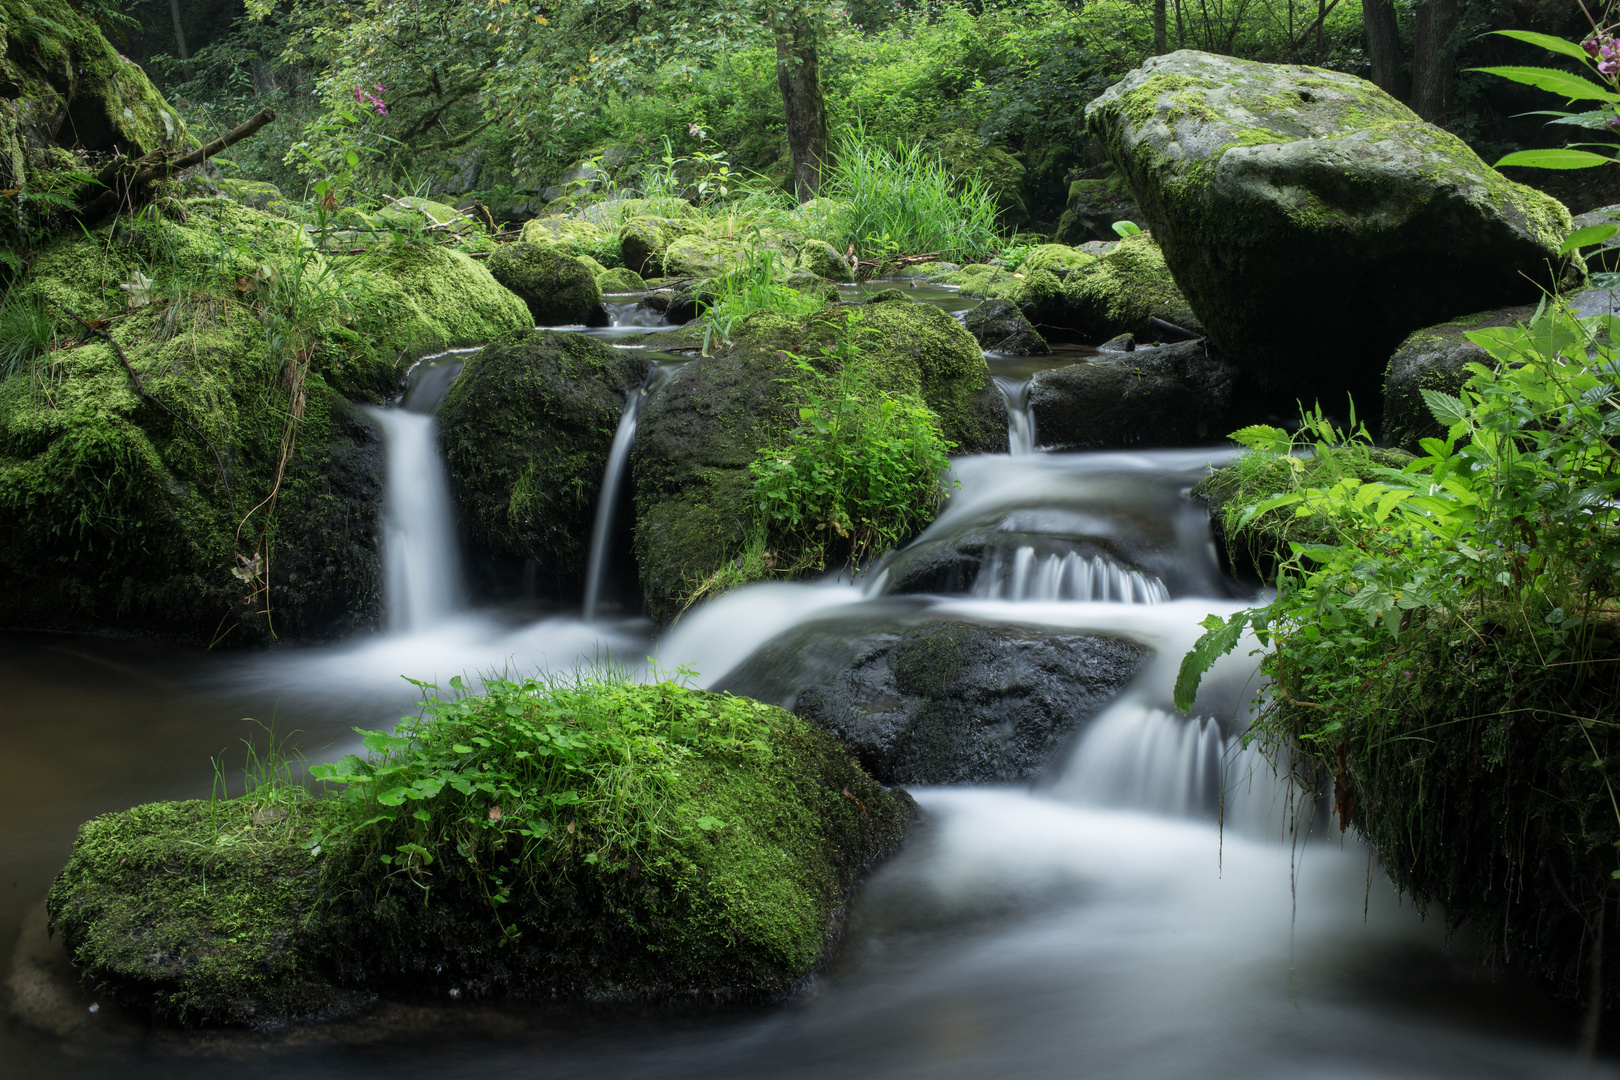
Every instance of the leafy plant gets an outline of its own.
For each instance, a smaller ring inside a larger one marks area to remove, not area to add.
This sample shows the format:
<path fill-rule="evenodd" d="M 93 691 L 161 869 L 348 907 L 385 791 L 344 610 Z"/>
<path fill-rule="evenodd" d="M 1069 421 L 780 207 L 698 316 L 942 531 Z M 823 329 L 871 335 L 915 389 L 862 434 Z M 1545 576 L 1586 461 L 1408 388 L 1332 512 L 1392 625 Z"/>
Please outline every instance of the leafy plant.
<path fill-rule="evenodd" d="M 0 382 L 29 370 L 35 359 L 56 349 L 58 334 L 55 318 L 44 302 L 36 297 L 25 298 L 10 292 L 0 304 Z"/>
<path fill-rule="evenodd" d="M 763 310 L 790 314 L 807 314 L 820 310 L 824 305 L 823 300 L 792 288 L 783 281 L 784 270 L 779 252 L 765 245 L 756 228 L 755 242 L 746 248 L 742 258 L 731 264 L 714 283 L 715 298 L 707 304 L 703 351 L 706 356 L 715 340 L 729 342 L 737 325 L 750 315 Z"/>
<path fill-rule="evenodd" d="M 933 518 L 945 494 L 940 479 L 948 467 L 948 452 L 954 445 L 940 435 L 937 416 L 913 396 L 892 394 L 876 384 L 859 360 L 864 338 L 873 331 L 861 325 L 859 312 L 850 311 L 837 341 L 822 348 L 818 364 L 797 357 L 799 376 L 795 384 L 805 397 L 798 410 L 800 421 L 783 449 L 762 449 L 751 466 L 760 512 L 775 531 L 800 541 L 805 561 L 824 568 L 834 547 L 846 547 L 854 561 L 907 539 Z"/>

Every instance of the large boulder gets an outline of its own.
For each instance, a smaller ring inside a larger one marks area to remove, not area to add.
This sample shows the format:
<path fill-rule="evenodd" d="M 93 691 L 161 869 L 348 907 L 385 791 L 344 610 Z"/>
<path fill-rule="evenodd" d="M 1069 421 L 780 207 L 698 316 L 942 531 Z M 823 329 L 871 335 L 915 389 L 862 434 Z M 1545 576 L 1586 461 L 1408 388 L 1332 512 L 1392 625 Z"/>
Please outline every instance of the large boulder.
<path fill-rule="evenodd" d="M 486 262 L 495 280 L 523 300 L 536 326 L 553 326 L 579 324 L 605 324 L 605 313 L 601 306 L 601 292 L 595 273 L 588 264 L 552 245 L 521 243 L 502 245 Z"/>
<path fill-rule="evenodd" d="M 876 629 L 816 623 L 773 640 L 724 681 L 728 689 L 790 704 L 796 713 L 839 738 L 874 776 L 886 783 L 911 784 L 1005 783 L 1031 779 L 1066 739 L 1129 683 L 1146 654 L 1140 646 L 1107 637 L 946 622 L 925 622 L 917 626 Z"/>
<path fill-rule="evenodd" d="M 80 237 L 64 237 L 39 251 L 8 302 L 36 311 L 54 338 L 0 382 L 0 587 L 0 624 L 54 629 L 133 632 L 230 645 L 342 635 L 377 624 L 382 584 L 377 531 L 383 472 L 379 434 L 349 399 L 377 402 L 398 390 L 408 363 L 427 352 L 480 342 L 527 321 L 522 305 L 466 255 L 427 245 L 387 245 L 334 268 L 346 294 L 343 305 L 314 309 L 290 326 L 268 282 L 295 272 L 303 237 L 297 225 L 219 198 L 186 201 L 183 223 L 154 213 Z M 309 363 L 301 382 L 289 388 L 294 358 L 272 350 L 289 335 L 307 335 Z M 50 300 L 104 326 L 118 348 L 58 315 Z M 303 409 L 283 466 L 289 410 Z"/>
<path fill-rule="evenodd" d="M 1232 401 L 1233 367 L 1211 353 L 1203 342 L 1195 341 L 1100 356 L 1092 362 L 1038 372 L 1032 382 L 1029 399 L 1038 446 L 1064 450 L 1189 445 L 1220 433 Z"/>
<path fill-rule="evenodd" d="M 632 456 L 636 506 L 635 555 L 648 608 L 656 622 L 667 623 L 678 615 L 687 597 L 739 556 L 760 515 L 749 467 L 760 450 L 783 447 L 797 422 L 803 398 L 795 356 L 820 358 L 846 333 L 849 308 L 833 308 L 809 317 L 757 312 L 732 330 L 733 342 L 687 364 L 651 393 L 641 415 Z M 856 360 L 873 383 L 892 395 L 917 397 L 937 414 L 942 435 L 966 449 L 1005 447 L 1006 423 L 980 347 L 955 319 L 931 305 L 889 301 L 860 308 L 861 346 Z"/>
<path fill-rule="evenodd" d="M 779 707 L 677 686 L 567 681 L 463 699 L 383 739 L 408 748 L 392 764 L 411 794 L 400 812 L 364 793 L 378 759 L 346 758 L 336 770 L 349 792 L 319 797 L 273 785 L 236 800 L 146 804 L 86 822 L 48 898 L 49 919 L 75 965 L 100 997 L 173 1024 L 267 1030 L 349 1014 L 381 998 L 412 1001 L 524 996 L 676 1004 L 777 1000 L 798 991 L 840 938 L 849 894 L 868 868 L 899 845 L 915 807 L 908 796 L 875 783 L 836 740 Z M 532 749 L 566 754 L 571 768 L 548 773 L 532 765 Z"/>
<path fill-rule="evenodd" d="M 551 592 L 571 589 L 583 579 L 589 554 L 595 511 L 614 434 L 630 394 L 638 392 L 652 365 L 642 351 L 616 349 L 581 334 L 530 328 L 509 333 L 486 346 L 468 362 L 439 407 L 440 440 L 462 528 L 495 561 L 533 559 Z"/>
<path fill-rule="evenodd" d="M 1376 403 L 1380 375 L 1392 350 L 1410 332 L 1456 315 L 1535 300 L 1572 219 L 1561 203 L 1490 170 L 1460 138 L 1425 122 L 1384 92 L 1352 75 L 1295 65 L 1270 65 L 1186 50 L 1148 60 L 1087 106 L 1088 125 L 1127 179 L 1170 270 L 1214 342 L 1276 393 L 1333 399 L 1349 390 L 1364 410 Z"/>

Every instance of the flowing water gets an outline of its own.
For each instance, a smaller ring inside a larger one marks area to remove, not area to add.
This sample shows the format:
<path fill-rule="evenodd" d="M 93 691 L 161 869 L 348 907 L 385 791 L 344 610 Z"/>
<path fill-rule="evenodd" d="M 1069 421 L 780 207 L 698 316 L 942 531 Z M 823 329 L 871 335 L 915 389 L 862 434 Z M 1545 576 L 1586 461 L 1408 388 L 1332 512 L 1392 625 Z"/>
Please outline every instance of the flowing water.
<path fill-rule="evenodd" d="M 425 390 L 404 408 L 378 413 L 388 438 L 388 632 L 339 644 L 226 656 L 137 640 L 0 633 L 0 949 L 8 955 L 0 1072 L 9 1077 L 443 1077 L 1120 1078 L 1574 1077 L 1588 1074 L 1574 1057 L 1575 1025 L 1526 984 L 1474 964 L 1474 943 L 1403 906 L 1362 848 L 1297 799 L 1241 735 L 1256 686 L 1250 647 L 1224 658 L 1206 681 L 1191 717 L 1174 711 L 1169 688 L 1201 619 L 1247 602 L 1218 569 L 1201 511 L 1185 493 L 1219 451 L 984 456 L 954 462 L 961 487 L 929 530 L 862 580 L 756 585 L 713 600 L 655 641 L 645 620 L 459 606 L 449 508 Z M 738 678 L 764 642 L 812 623 L 889 625 L 934 619 L 1123 636 L 1151 651 L 1140 673 L 1031 786 L 915 790 L 925 815 L 902 851 L 860 887 L 842 947 L 803 997 L 781 1007 L 679 1012 L 542 1002 L 385 1004 L 365 1018 L 271 1037 L 151 1029 L 78 987 L 43 923 L 42 898 L 85 818 L 147 800 L 207 796 L 219 754 L 238 767 L 249 715 L 274 726 L 314 761 L 352 750 L 355 726 L 379 726 L 409 710 L 416 690 L 402 676 L 442 683 L 454 674 L 567 667 L 601 658 L 692 665 L 710 687 Z M 951 590 L 901 590 L 911 566 L 956 549 L 979 551 L 978 573 Z M 632 401 L 617 440 L 627 452 L 636 410 Z M 1595 1074 L 1620 1075 L 1605 1058 Z"/>

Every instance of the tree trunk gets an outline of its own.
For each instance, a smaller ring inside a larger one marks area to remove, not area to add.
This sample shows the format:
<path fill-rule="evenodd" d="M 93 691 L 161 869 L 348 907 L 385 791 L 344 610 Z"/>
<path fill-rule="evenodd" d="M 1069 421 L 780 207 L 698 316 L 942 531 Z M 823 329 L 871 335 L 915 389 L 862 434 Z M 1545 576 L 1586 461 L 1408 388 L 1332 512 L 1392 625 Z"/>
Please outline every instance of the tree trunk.
<path fill-rule="evenodd" d="M 189 81 L 192 76 L 188 50 L 183 29 L 178 0 L 169 0 L 169 4 L 177 48 L 177 56 L 181 62 L 183 75 Z"/>
<path fill-rule="evenodd" d="M 1455 85 L 1455 62 L 1458 45 L 1456 33 L 1460 19 L 1459 0 L 1425 0 L 1417 6 L 1412 70 L 1413 74 L 1412 107 L 1423 120 L 1442 125 L 1448 117 Z"/>
<path fill-rule="evenodd" d="M 777 56 L 777 76 L 785 107 L 787 136 L 793 169 L 796 196 L 801 203 L 817 197 L 821 186 L 823 170 L 831 163 L 825 99 L 819 79 L 818 32 L 811 15 L 799 4 L 787 4 L 774 10 L 772 20 Z"/>
<path fill-rule="evenodd" d="M 1402 102 L 1408 99 L 1409 91 L 1401 67 L 1402 56 L 1395 12 L 1391 0 L 1362 0 L 1367 53 L 1371 66 L 1371 82 Z"/>
<path fill-rule="evenodd" d="M 1167 36 L 1167 0 L 1154 0 L 1153 13 L 1153 51 L 1155 55 L 1162 55 L 1168 51 Z"/>

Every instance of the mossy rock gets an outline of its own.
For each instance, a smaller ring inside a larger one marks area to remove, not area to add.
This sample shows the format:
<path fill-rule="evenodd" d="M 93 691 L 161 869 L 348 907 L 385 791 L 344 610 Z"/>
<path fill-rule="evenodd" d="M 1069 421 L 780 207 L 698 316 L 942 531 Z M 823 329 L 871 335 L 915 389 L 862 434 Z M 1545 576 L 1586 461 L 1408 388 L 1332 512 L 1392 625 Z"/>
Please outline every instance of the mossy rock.
<path fill-rule="evenodd" d="M 231 178 L 224 178 L 217 183 L 220 193 L 252 209 L 258 210 L 280 217 L 292 217 L 291 205 L 279 188 L 268 182 Z"/>
<path fill-rule="evenodd" d="M 1197 333 L 1202 326 L 1168 269 L 1160 248 L 1149 235 L 1138 234 L 1123 239 L 1104 256 L 1080 266 L 1063 279 L 1061 311 L 1032 296 L 1029 300 L 1032 322 L 1058 325 L 1090 341 L 1101 341 L 1129 332 L 1139 340 L 1163 340 L 1165 332 L 1152 321 L 1155 317 Z"/>
<path fill-rule="evenodd" d="M 706 237 L 694 233 L 672 239 L 662 251 L 660 265 L 665 276 L 702 279 L 719 277 L 742 264 L 747 257 L 747 249 L 739 241 Z"/>
<path fill-rule="evenodd" d="M 617 234 L 589 221 L 575 217 L 554 215 L 527 221 L 523 227 L 520 236 L 521 242 L 533 244 L 552 244 L 568 254 L 578 256 L 588 256 L 608 269 L 620 266 L 619 240 Z"/>
<path fill-rule="evenodd" d="M 629 395 L 638 391 L 651 366 L 640 351 L 619 350 L 581 334 L 527 328 L 504 335 L 475 354 L 452 385 L 439 410 L 440 441 L 463 530 L 498 561 L 530 559 L 541 569 L 548 592 L 573 597 L 585 573 L 596 507 L 612 439 Z"/>
<path fill-rule="evenodd" d="M 472 217 L 471 213 L 465 213 L 447 204 L 417 196 L 408 196 L 386 203 L 375 215 L 377 219 L 391 226 L 413 230 L 421 230 L 429 237 L 452 237 L 461 250 L 473 252 L 487 252 L 495 250 L 496 246 L 483 225 Z"/>
<path fill-rule="evenodd" d="M 841 292 L 836 284 L 807 270 L 801 268 L 791 271 L 782 282 L 800 293 L 820 299 L 825 304 L 837 303 L 841 297 Z"/>
<path fill-rule="evenodd" d="M 483 341 L 527 320 L 523 307 L 473 260 L 443 247 L 389 244 L 335 267 L 346 296 L 315 323 L 302 420 L 274 505 L 249 514 L 274 488 L 289 403 L 280 358 L 268 353 L 263 288 L 254 276 L 266 262 L 288 273 L 303 238 L 297 225 L 221 198 L 186 202 L 184 224 L 156 215 L 48 244 L 16 287 L 13 302 L 58 301 L 86 319 L 105 320 L 149 396 L 139 397 L 114 349 L 58 318 L 61 345 L 0 384 L 0 512 L 11 525 L 0 533 L 0 621 L 8 625 L 92 631 L 120 630 L 226 645 L 342 635 L 376 625 L 382 595 L 377 532 L 383 472 L 379 435 L 347 398 L 376 401 L 397 391 L 407 362 L 427 352 Z M 138 269 L 152 277 L 149 305 L 133 309 L 120 289 Z M 267 595 L 234 574 L 256 553 L 269 566 Z"/>
<path fill-rule="evenodd" d="M 1065 274 L 1079 269 L 1095 261 L 1095 257 L 1063 244 L 1045 244 L 1029 252 L 1019 266 L 1019 271 L 1027 275 L 1038 270 Z"/>
<path fill-rule="evenodd" d="M 1437 420 L 1422 397 L 1423 389 L 1455 395 L 1471 376 L 1466 366 L 1471 363 L 1495 365 L 1489 354 L 1466 338 L 1467 331 L 1528 323 L 1536 309 L 1532 304 L 1469 315 L 1411 333 L 1390 358 L 1385 378 L 1381 435 L 1383 442 L 1417 454 L 1420 441 L 1427 437 L 1444 438 L 1447 428 Z"/>
<path fill-rule="evenodd" d="M 588 324 L 601 319 L 601 292 L 594 273 L 585 263 L 552 245 L 521 243 L 502 245 L 486 262 L 492 277 L 525 303 L 536 326 Z"/>
<path fill-rule="evenodd" d="M 1074 245 L 1095 240 L 1112 241 L 1118 236 L 1112 225 L 1121 220 L 1136 222 L 1141 212 L 1123 178 L 1111 165 L 1088 171 L 1089 175 L 1074 180 L 1069 187 L 1065 209 L 1059 221 L 1054 238 L 1059 244 Z M 1098 177 L 1097 171 L 1106 174 Z"/>
<path fill-rule="evenodd" d="M 672 622 L 695 589 L 738 555 L 758 513 L 749 466 L 760 450 L 782 446 L 798 420 L 797 368 L 789 353 L 816 358 L 843 333 L 846 308 L 836 307 L 809 317 L 756 312 L 733 329 L 732 342 L 712 355 L 689 362 L 651 394 L 642 412 L 632 458 L 637 513 L 634 544 L 644 595 L 655 622 Z M 890 302 L 861 307 L 861 322 L 870 332 L 859 361 L 874 383 L 892 394 L 917 396 L 938 414 L 941 432 L 964 452 L 1005 447 L 1006 422 L 980 348 L 959 322 L 933 305 Z"/>
<path fill-rule="evenodd" d="M 4 161 L 9 186 L 21 186 L 30 177 L 18 174 L 32 150 L 55 145 L 97 153 L 121 152 L 131 157 L 195 145 L 176 111 L 162 98 L 139 65 L 121 56 L 104 37 L 93 19 L 65 0 L 0 0 L 0 35 L 10 44 L 0 61 L 0 81 L 14 104 L 0 120 L 0 161 Z"/>
<path fill-rule="evenodd" d="M 1087 106 L 1088 126 L 1128 181 L 1171 272 L 1217 348 L 1243 361 L 1274 394 L 1342 401 L 1348 391 L 1366 411 L 1376 406 L 1380 379 L 1389 356 L 1408 333 L 1465 313 L 1536 301 L 1572 219 L 1556 199 L 1504 178 L 1486 165 L 1459 137 L 1425 122 L 1371 83 L 1338 72 L 1295 65 L 1271 65 L 1186 50 L 1148 60 Z"/>
<path fill-rule="evenodd" d="M 1005 300 L 989 300 L 969 311 L 964 321 L 964 326 L 986 352 L 1022 356 L 1048 355 L 1052 351 L 1047 343 L 1023 315 L 1017 306 Z"/>
<path fill-rule="evenodd" d="M 831 244 L 821 240 L 809 239 L 800 246 L 796 267 L 828 280 L 837 282 L 848 281 L 851 277 L 849 265 L 838 251 Z"/>
<path fill-rule="evenodd" d="M 597 284 L 602 294 L 621 294 L 647 292 L 649 286 L 641 276 L 633 271 L 623 267 L 603 271 L 597 275 Z"/>
<path fill-rule="evenodd" d="M 641 275 L 664 275 L 663 254 L 671 242 L 683 233 L 681 227 L 668 218 L 649 216 L 630 217 L 621 227 L 618 236 L 623 265 Z"/>
<path fill-rule="evenodd" d="M 914 808 L 908 796 L 872 781 L 836 740 L 780 708 L 666 684 L 618 690 L 623 705 L 654 721 L 680 766 L 661 777 L 675 821 L 656 847 L 637 849 L 633 861 L 602 846 L 625 829 L 621 799 L 601 800 L 608 810 L 575 814 L 565 842 L 544 845 L 543 888 L 513 890 L 497 917 L 489 902 L 477 835 L 459 842 L 460 807 L 450 787 L 434 800 L 411 803 L 447 826 L 431 844 L 432 877 L 390 872 L 371 843 L 326 830 L 355 816 L 355 806 L 337 798 L 148 804 L 85 824 L 47 902 L 53 928 L 96 993 L 172 1023 L 266 1029 L 342 1015 L 382 997 L 405 999 L 550 995 L 582 999 L 677 1003 L 780 999 L 798 990 L 837 944 L 848 894 L 867 868 L 898 846 Z M 586 851 L 610 850 L 607 860 L 586 860 Z"/>

